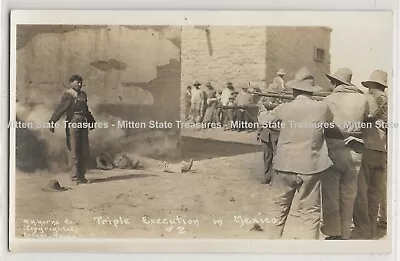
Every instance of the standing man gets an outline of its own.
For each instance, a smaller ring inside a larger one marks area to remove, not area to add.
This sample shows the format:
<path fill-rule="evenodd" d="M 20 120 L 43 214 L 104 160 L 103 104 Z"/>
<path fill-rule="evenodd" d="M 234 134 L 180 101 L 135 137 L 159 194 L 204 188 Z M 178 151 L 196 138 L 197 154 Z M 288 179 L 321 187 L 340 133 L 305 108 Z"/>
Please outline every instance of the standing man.
<path fill-rule="evenodd" d="M 285 75 L 284 68 L 283 70 L 282 68 L 278 70 L 277 75 L 273 80 L 272 82 L 275 84 L 276 84 L 277 91 L 278 93 L 282 92 L 285 88 L 285 83 L 283 78 Z"/>
<path fill-rule="evenodd" d="M 191 100 L 190 119 L 195 123 L 196 123 L 200 122 L 203 99 L 202 93 L 201 95 L 202 90 L 200 90 L 200 82 L 197 81 L 193 84 L 195 88 L 194 87 L 191 91 Z"/>
<path fill-rule="evenodd" d="M 91 183 L 85 178 L 86 168 L 86 164 L 89 153 L 89 148 L 88 129 L 93 130 L 95 127 L 95 120 L 87 105 L 87 96 L 85 92 L 81 91 L 83 79 L 78 75 L 74 75 L 69 78 L 70 89 L 67 90 L 62 97 L 60 103 L 54 112 L 49 122 L 52 123 L 56 123 L 65 112 L 66 116 L 66 134 L 67 146 L 70 153 L 70 157 L 72 161 L 72 168 L 70 177 L 74 185 L 77 185 L 83 183 Z M 50 128 L 50 132 L 54 132 L 54 128 Z"/>
<path fill-rule="evenodd" d="M 268 230 L 272 232 L 272 238 L 281 238 L 287 218 L 289 214 L 296 191 L 298 192 L 299 200 L 297 212 L 302 220 L 299 224 L 299 239 L 318 239 L 319 235 L 320 217 L 321 212 L 320 207 L 320 189 L 321 173 L 332 166 L 324 136 L 324 127 L 331 122 L 333 118 L 328 106 L 324 103 L 312 100 L 312 95 L 316 88 L 307 81 L 296 84 L 293 88 L 293 95 L 295 98 L 293 101 L 279 105 L 274 110 L 260 114 L 260 123 L 267 124 L 272 122 L 281 121 L 281 125 L 279 137 L 273 166 L 276 171 L 272 184 L 274 191 L 273 205 L 270 217 L 278 221 L 271 225 Z"/>
<path fill-rule="evenodd" d="M 248 91 L 248 87 L 245 86 L 241 88 L 243 90 L 242 91 L 239 95 L 238 93 L 237 101 L 237 105 L 240 106 L 245 106 L 249 105 L 253 103 L 253 97 Z M 239 121 L 243 123 L 238 130 L 239 131 L 244 131 L 245 129 L 243 128 L 244 124 L 248 123 L 251 120 L 249 116 L 248 115 L 249 112 L 244 109 L 238 109 L 237 112 L 237 121 Z"/>
<path fill-rule="evenodd" d="M 270 126 L 263 126 L 262 121 L 261 123 L 259 117 L 259 126 L 257 135 L 257 139 L 261 144 L 263 151 L 264 175 L 264 177 L 261 183 L 264 184 L 270 185 L 275 172 L 273 168 L 273 160 L 277 145 L 279 137 L 279 130 L 278 126 L 273 127 L 271 123 Z M 258 104 L 260 109 L 258 112 L 259 115 L 262 115 L 268 111 L 264 108 L 270 104 L 267 100 L 264 104 L 261 99 Z M 273 123 L 276 124 L 276 122 Z"/>
<path fill-rule="evenodd" d="M 189 119 L 189 115 L 191 104 L 191 91 L 192 87 L 191 86 L 187 86 L 185 94 L 185 120 L 187 121 Z"/>
<path fill-rule="evenodd" d="M 214 87 L 212 86 L 210 82 L 209 82 L 203 87 L 205 88 L 201 88 L 202 106 L 201 111 L 201 115 L 200 122 L 203 122 L 204 120 L 205 115 L 208 107 L 207 101 L 209 97 L 210 93 L 214 91 Z"/>
<path fill-rule="evenodd" d="M 222 91 L 221 96 L 221 105 L 224 106 L 228 105 L 231 96 L 233 91 L 235 90 L 233 84 L 230 82 L 228 82 L 226 86 Z M 227 128 L 228 120 L 227 121 L 228 115 L 228 111 L 226 110 L 222 110 L 221 113 L 221 117 L 220 115 L 222 125 L 226 128 Z"/>
<path fill-rule="evenodd" d="M 321 231 L 328 236 L 326 240 L 346 240 L 350 238 L 350 231 L 352 222 L 354 203 L 357 191 L 357 183 L 358 171 L 356 168 L 356 159 L 358 158 L 355 151 L 346 144 L 345 139 L 352 137 L 356 138 L 361 136 L 361 124 L 367 115 L 367 98 L 358 88 L 351 83 L 352 71 L 347 68 L 341 68 L 332 75 L 328 74 L 326 75 L 334 87 L 333 93 L 326 97 L 324 101 L 329 107 L 333 115 L 333 121 L 340 130 L 339 135 L 333 136 L 329 136 L 329 130 L 327 130 L 326 139 L 330 158 L 334 165 L 322 174 L 322 196 L 323 218 L 323 226 Z"/>
<path fill-rule="evenodd" d="M 386 190 L 387 168 L 387 129 L 385 125 L 387 123 L 388 103 L 387 96 L 384 90 L 388 87 L 387 82 L 387 73 L 381 70 L 376 70 L 371 75 L 370 80 L 362 82 L 362 85 L 369 89 L 368 99 L 369 109 L 369 114 L 367 120 L 372 125 L 362 129 L 362 135 L 364 143 L 363 153 L 360 172 L 358 178 L 358 186 L 354 209 L 354 224 L 355 226 L 353 239 L 375 239 L 376 235 L 378 211 L 380 202 Z M 382 208 L 386 209 L 386 206 Z"/>

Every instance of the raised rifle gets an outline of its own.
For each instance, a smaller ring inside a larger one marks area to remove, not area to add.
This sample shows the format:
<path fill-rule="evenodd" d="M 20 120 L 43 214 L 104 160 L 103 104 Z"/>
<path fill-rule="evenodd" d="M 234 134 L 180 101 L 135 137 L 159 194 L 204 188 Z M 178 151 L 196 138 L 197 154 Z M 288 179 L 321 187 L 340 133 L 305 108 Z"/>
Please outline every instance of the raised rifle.
<path fill-rule="evenodd" d="M 280 99 L 293 100 L 294 98 L 292 94 L 288 93 L 282 93 L 272 92 L 266 91 L 268 92 L 252 92 L 252 94 L 267 97 L 276 98 Z M 312 94 L 312 99 L 320 101 L 324 99 L 327 96 L 331 94 L 331 92 L 316 92 Z"/>

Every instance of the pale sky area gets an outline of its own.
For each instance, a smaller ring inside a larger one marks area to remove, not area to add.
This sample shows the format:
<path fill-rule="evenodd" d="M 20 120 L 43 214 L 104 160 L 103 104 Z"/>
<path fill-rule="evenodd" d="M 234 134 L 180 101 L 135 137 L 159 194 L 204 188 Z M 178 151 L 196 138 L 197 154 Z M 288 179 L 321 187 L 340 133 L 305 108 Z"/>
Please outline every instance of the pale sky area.
<path fill-rule="evenodd" d="M 349 67 L 353 72 L 353 78 L 352 82 L 357 86 L 361 86 L 361 81 L 369 79 L 371 72 L 377 69 L 381 69 L 388 72 L 388 80 L 389 86 L 391 86 L 392 68 L 392 48 L 393 44 L 392 29 L 390 23 L 388 26 L 364 27 L 336 27 L 332 26 L 331 41 L 331 72 L 334 73 L 339 67 Z"/>

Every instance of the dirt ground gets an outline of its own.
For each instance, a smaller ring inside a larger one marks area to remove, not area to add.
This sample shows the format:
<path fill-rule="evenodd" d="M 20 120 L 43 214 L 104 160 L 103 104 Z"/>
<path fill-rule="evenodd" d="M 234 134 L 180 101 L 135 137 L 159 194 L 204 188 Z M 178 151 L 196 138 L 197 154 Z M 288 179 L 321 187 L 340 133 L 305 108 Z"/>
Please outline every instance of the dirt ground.
<path fill-rule="evenodd" d="M 268 227 L 273 222 L 270 210 L 272 191 L 270 186 L 261 184 L 262 174 L 262 156 L 261 147 L 256 144 L 256 133 L 247 133 L 225 132 L 221 130 L 203 130 L 184 133 L 182 149 L 185 159 L 194 158 L 192 171 L 185 173 L 166 173 L 157 160 L 141 159 L 144 168 L 140 170 L 119 170 L 105 171 L 94 169 L 88 171 L 87 176 L 94 183 L 85 185 L 71 186 L 67 173 L 16 173 L 16 237 L 38 237 L 121 238 L 219 238 L 227 239 L 234 238 L 250 238 L 259 239 L 268 238 Z M 64 192 L 45 192 L 40 189 L 51 179 L 57 179 L 61 185 L 70 188 Z M 289 217 L 283 239 L 292 239 L 297 226 L 294 218 Z M 252 229 L 256 222 L 261 229 Z"/>

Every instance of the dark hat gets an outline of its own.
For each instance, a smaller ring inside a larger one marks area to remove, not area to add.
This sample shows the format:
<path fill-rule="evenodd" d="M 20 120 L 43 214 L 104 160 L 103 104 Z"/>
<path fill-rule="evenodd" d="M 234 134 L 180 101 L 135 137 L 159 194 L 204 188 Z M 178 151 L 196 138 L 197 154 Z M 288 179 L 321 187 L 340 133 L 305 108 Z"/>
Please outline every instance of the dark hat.
<path fill-rule="evenodd" d="M 351 83 L 352 75 L 352 71 L 348 68 L 340 68 L 333 74 L 326 74 L 327 77 L 331 80 L 335 80 L 340 82 L 346 85 L 354 85 Z"/>
<path fill-rule="evenodd" d="M 200 86 L 202 84 L 198 81 L 194 81 L 196 82 L 192 85 L 196 86 Z"/>
<path fill-rule="evenodd" d="M 385 71 L 379 70 L 377 70 L 373 72 L 372 73 L 369 80 L 361 82 L 362 85 L 370 89 L 371 83 L 375 83 L 379 84 L 382 88 L 386 88 L 388 87 L 387 80 L 387 74 Z"/>
<path fill-rule="evenodd" d="M 213 87 L 209 81 L 206 85 L 206 87 Z"/>
<path fill-rule="evenodd" d="M 114 168 L 114 166 L 112 162 L 112 158 L 110 157 L 108 153 L 103 153 L 97 157 L 96 158 L 96 167 L 99 169 L 106 170 L 110 170 Z"/>
<path fill-rule="evenodd" d="M 83 78 L 79 75 L 73 75 L 69 78 L 69 82 L 79 81 L 82 82 L 83 80 Z"/>
<path fill-rule="evenodd" d="M 42 188 L 42 191 L 49 192 L 60 192 L 68 190 L 67 188 L 61 186 L 57 180 L 50 180 L 46 187 Z"/>

